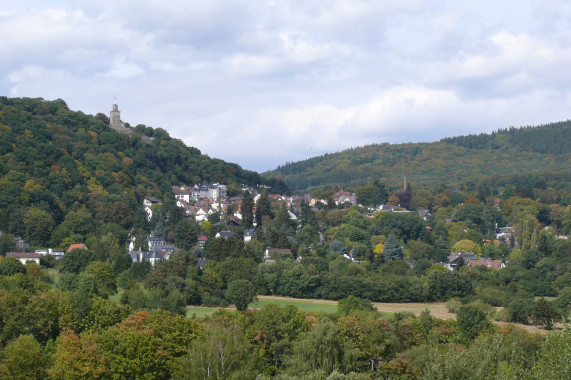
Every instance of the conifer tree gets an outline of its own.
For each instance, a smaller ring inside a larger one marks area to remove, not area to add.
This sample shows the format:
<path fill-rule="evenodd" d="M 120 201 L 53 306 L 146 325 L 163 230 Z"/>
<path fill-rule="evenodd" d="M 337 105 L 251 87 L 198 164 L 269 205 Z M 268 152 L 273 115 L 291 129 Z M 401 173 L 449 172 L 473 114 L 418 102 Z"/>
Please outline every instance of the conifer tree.
<path fill-rule="evenodd" d="M 241 211 L 243 223 L 246 228 L 249 228 L 253 226 L 254 217 L 253 212 L 253 200 L 251 195 L 249 191 L 244 191 L 242 194 L 242 200 Z"/>
<path fill-rule="evenodd" d="M 404 253 L 400 243 L 396 236 L 394 234 L 390 234 L 388 237 L 383 249 L 383 256 L 385 263 L 393 260 L 402 260 L 404 257 Z"/>
<path fill-rule="evenodd" d="M 263 191 L 260 198 L 257 203 L 256 208 L 255 218 L 257 226 L 261 226 L 262 224 L 262 218 L 265 216 L 270 216 L 270 218 L 272 213 L 271 210 L 271 204 L 268 196 L 266 191 Z"/>

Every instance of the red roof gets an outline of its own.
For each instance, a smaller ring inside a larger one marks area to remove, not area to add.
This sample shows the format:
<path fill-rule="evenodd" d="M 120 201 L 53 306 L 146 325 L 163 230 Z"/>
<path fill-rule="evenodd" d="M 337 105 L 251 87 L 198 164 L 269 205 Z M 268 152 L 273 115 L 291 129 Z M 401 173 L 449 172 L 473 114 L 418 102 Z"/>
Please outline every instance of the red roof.
<path fill-rule="evenodd" d="M 208 237 L 204 235 L 198 235 L 197 237 L 198 241 L 207 241 L 208 239 Z"/>
<path fill-rule="evenodd" d="M 89 249 L 85 246 L 86 245 L 81 243 L 79 244 L 74 244 L 70 245 L 70 246 L 66 251 L 66 253 L 68 253 L 75 249 Z"/>

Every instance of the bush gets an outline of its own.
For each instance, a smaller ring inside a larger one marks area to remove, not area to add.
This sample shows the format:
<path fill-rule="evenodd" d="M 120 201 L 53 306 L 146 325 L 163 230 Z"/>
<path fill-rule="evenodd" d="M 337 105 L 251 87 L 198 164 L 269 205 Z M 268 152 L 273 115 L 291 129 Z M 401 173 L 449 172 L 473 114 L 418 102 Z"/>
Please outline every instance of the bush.
<path fill-rule="evenodd" d="M 371 311 L 375 310 L 375 309 L 370 301 L 366 299 L 362 299 L 351 295 L 343 299 L 338 302 L 338 313 L 345 315 L 358 311 Z"/>
<path fill-rule="evenodd" d="M 510 302 L 507 307 L 507 310 L 509 314 L 510 321 L 516 323 L 528 324 L 531 315 L 533 304 L 533 300 L 520 298 L 521 299 L 516 299 Z"/>
<path fill-rule="evenodd" d="M 26 270 L 23 264 L 17 259 L 13 257 L 3 257 L 0 262 L 0 275 L 7 276 L 11 276 L 17 273 L 26 274 Z"/>
<path fill-rule="evenodd" d="M 446 302 L 446 306 L 449 313 L 457 313 L 460 308 L 463 305 L 458 301 L 453 299 Z"/>
<path fill-rule="evenodd" d="M 457 314 L 457 318 L 459 341 L 465 343 L 469 342 L 475 338 L 483 332 L 488 331 L 493 329 L 493 326 L 486 314 L 476 306 L 467 305 L 460 307 Z"/>

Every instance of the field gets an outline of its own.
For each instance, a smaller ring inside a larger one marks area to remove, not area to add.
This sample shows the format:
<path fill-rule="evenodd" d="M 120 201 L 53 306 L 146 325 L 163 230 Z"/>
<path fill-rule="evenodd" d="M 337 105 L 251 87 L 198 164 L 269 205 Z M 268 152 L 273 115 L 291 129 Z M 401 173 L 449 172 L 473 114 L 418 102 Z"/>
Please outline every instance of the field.
<path fill-rule="evenodd" d="M 337 310 L 337 301 L 321 300 L 305 300 L 293 298 L 272 296 L 258 296 L 258 300 L 250 304 L 249 306 L 255 308 L 261 308 L 266 305 L 271 304 L 276 304 L 280 306 L 293 305 L 299 309 L 307 312 L 328 313 L 335 313 Z"/>
<path fill-rule="evenodd" d="M 249 304 L 250 308 L 259 309 L 269 304 L 276 304 L 280 306 L 292 305 L 305 312 L 326 313 L 337 313 L 337 301 L 317 299 L 300 299 L 287 297 L 271 296 L 258 296 L 258 300 Z M 372 303 L 384 316 L 390 316 L 397 312 L 409 312 L 418 316 L 423 310 L 428 309 L 432 316 L 443 319 L 454 319 L 456 315 L 448 312 L 444 303 Z M 214 307 L 209 307 L 187 306 L 187 316 L 195 315 L 198 317 L 209 315 L 220 308 Z"/>
<path fill-rule="evenodd" d="M 337 301 L 312 299 L 313 300 L 303 300 L 294 298 L 273 296 L 258 296 L 258 302 L 250 304 L 251 307 L 260 308 L 267 304 L 274 303 L 281 306 L 290 305 L 295 306 L 301 310 L 310 312 L 333 313 L 337 312 Z M 391 315 L 397 312 L 410 312 L 418 316 L 423 310 L 428 309 L 433 316 L 438 318 L 445 319 L 455 318 L 455 314 L 449 313 L 444 303 L 373 303 L 375 308 L 385 315 Z"/>

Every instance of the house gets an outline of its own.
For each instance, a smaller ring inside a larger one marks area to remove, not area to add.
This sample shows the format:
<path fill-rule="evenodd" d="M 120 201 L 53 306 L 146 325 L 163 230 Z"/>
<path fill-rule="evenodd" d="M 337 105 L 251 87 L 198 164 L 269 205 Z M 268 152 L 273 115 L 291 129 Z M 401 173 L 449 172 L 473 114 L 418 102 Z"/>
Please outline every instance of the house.
<path fill-rule="evenodd" d="M 66 253 L 70 253 L 71 252 L 75 249 L 82 249 L 86 250 L 88 249 L 85 244 L 79 243 L 81 244 L 71 244 L 69 248 L 66 251 Z"/>
<path fill-rule="evenodd" d="M 377 211 L 389 212 L 393 212 L 397 210 L 399 208 L 398 206 L 386 205 L 380 205 L 377 207 Z"/>
<path fill-rule="evenodd" d="M 441 266 L 449 270 L 449 271 L 453 271 L 455 269 L 449 263 L 443 262 L 436 262 L 432 264 L 435 265 Z"/>
<path fill-rule="evenodd" d="M 18 251 L 25 251 L 29 248 L 29 244 L 25 243 L 24 239 L 18 236 L 15 236 L 14 239 L 15 249 Z"/>
<path fill-rule="evenodd" d="M 297 217 L 293 212 L 289 211 L 288 212 L 288 213 L 290 220 L 297 221 L 298 219 Z"/>
<path fill-rule="evenodd" d="M 166 240 L 162 237 L 155 237 L 151 235 L 147 238 L 148 245 L 148 249 L 152 251 L 153 251 L 160 248 L 161 247 L 166 245 Z"/>
<path fill-rule="evenodd" d="M 206 259 L 202 258 L 197 258 L 196 261 L 197 266 L 201 269 L 205 266 L 206 262 Z"/>
<path fill-rule="evenodd" d="M 29 262 L 33 262 L 39 265 L 40 263 L 40 256 L 38 253 L 32 252 L 34 253 L 28 252 L 8 252 L 7 254 L 6 252 L 6 257 L 12 257 L 17 259 L 23 264 L 25 264 Z"/>
<path fill-rule="evenodd" d="M 249 229 L 245 231 L 244 236 L 244 243 L 246 243 L 252 240 L 252 239 L 255 235 L 255 229 Z"/>
<path fill-rule="evenodd" d="M 336 205 L 348 203 L 352 205 L 356 205 L 356 198 L 355 193 L 348 192 L 342 191 L 344 190 L 339 190 L 339 191 L 334 194 L 333 194 L 332 198 Z"/>
<path fill-rule="evenodd" d="M 153 267 L 157 262 L 164 261 L 165 259 L 163 256 L 158 253 L 154 251 L 129 251 L 128 253 L 131 257 L 133 263 L 137 262 L 139 263 L 145 261 L 149 261 Z"/>
<path fill-rule="evenodd" d="M 57 259 L 59 260 L 60 259 L 64 256 L 65 252 L 62 250 L 54 250 L 51 248 L 47 248 L 49 249 L 37 250 L 34 252 L 42 256 L 48 255 L 52 255 L 53 256 Z"/>
<path fill-rule="evenodd" d="M 265 252 L 264 258 L 265 262 L 267 260 L 275 260 L 276 257 L 282 257 L 284 256 L 293 258 L 293 252 L 289 249 L 285 249 L 267 248 Z"/>
<path fill-rule="evenodd" d="M 503 260 L 493 260 L 489 258 L 481 258 L 483 259 L 472 260 L 468 261 L 468 265 L 472 266 L 470 267 L 484 266 L 489 269 L 501 269 L 505 268 L 505 264 Z"/>
<path fill-rule="evenodd" d="M 172 189 L 173 194 L 177 200 L 183 200 L 187 202 L 204 198 L 210 200 L 217 200 L 221 198 L 226 197 L 227 191 L 227 185 L 215 183 L 207 183 L 203 184 L 197 184 L 191 187 L 187 186 L 173 186 Z"/>
<path fill-rule="evenodd" d="M 452 252 L 448 257 L 448 262 L 454 269 L 458 264 L 461 258 L 462 259 L 464 263 L 469 263 L 468 262 L 473 260 L 477 260 L 477 256 L 473 253 L 469 252 L 465 252 L 461 251 L 463 252 Z"/>
<path fill-rule="evenodd" d="M 234 233 L 234 232 L 226 230 L 223 230 L 219 232 L 215 235 L 216 238 L 220 238 L 221 237 L 225 239 L 227 239 L 235 234 Z"/>
<path fill-rule="evenodd" d="M 426 221 L 428 217 L 432 216 L 431 215 L 430 211 L 427 209 L 420 209 L 422 210 L 417 210 L 417 213 Z"/>
<path fill-rule="evenodd" d="M 152 217 L 153 213 L 152 208 L 153 206 L 158 204 L 162 204 L 163 203 L 159 200 L 153 197 L 147 196 L 145 196 L 143 200 L 143 204 L 145 212 L 146 212 L 148 221 L 150 221 Z"/>
<path fill-rule="evenodd" d="M 171 254 L 179 250 L 178 249 L 175 245 L 161 245 L 159 246 L 151 247 L 150 246 L 149 251 L 153 251 L 161 255 L 165 260 L 169 259 Z"/>
<path fill-rule="evenodd" d="M 495 231 L 495 239 L 500 241 L 509 242 L 513 235 L 513 226 L 511 225 L 507 225 L 506 227 L 496 228 Z"/>
<path fill-rule="evenodd" d="M 172 188 L 173 196 L 174 194 L 176 201 L 181 200 L 187 203 L 190 203 L 192 192 L 192 188 L 187 186 L 173 186 Z"/>
<path fill-rule="evenodd" d="M 201 248 L 204 248 L 208 240 L 208 237 L 204 235 L 198 235 L 197 238 L 198 243 Z"/>

